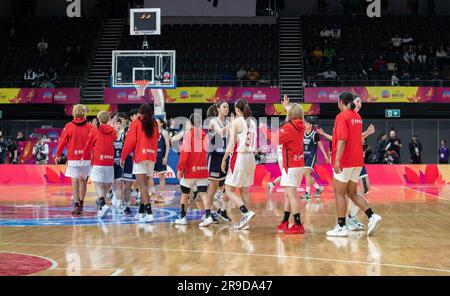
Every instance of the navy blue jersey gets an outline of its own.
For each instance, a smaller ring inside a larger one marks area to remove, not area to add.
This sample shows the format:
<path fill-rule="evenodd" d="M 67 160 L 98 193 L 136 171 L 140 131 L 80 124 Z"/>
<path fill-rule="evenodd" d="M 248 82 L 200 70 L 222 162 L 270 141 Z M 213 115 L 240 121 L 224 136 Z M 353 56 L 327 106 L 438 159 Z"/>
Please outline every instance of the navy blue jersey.
<path fill-rule="evenodd" d="M 222 137 L 215 132 L 215 131 L 210 129 L 209 132 L 209 146 L 208 151 L 212 154 L 219 154 L 224 155 L 227 147 L 227 140 L 226 136 Z M 215 117 L 211 119 L 215 125 L 218 125 L 220 129 L 223 129 L 228 123 L 227 119 L 223 124 L 220 119 L 216 117 Z"/>
<path fill-rule="evenodd" d="M 117 165 L 120 161 L 121 155 L 124 144 L 125 136 L 125 132 L 121 132 L 114 142 L 114 161 Z"/>
<path fill-rule="evenodd" d="M 165 140 L 164 135 L 165 133 L 167 137 L 168 135 L 166 130 L 161 130 L 160 135 L 158 142 L 158 146 L 157 155 L 158 158 L 164 158 L 166 153 L 166 149 L 167 149 Z"/>
<path fill-rule="evenodd" d="M 313 130 L 312 132 L 308 134 L 305 131 L 304 138 L 304 155 L 305 157 L 310 156 L 316 156 L 317 154 L 317 147 L 318 143 L 320 140 L 320 136 Z"/>

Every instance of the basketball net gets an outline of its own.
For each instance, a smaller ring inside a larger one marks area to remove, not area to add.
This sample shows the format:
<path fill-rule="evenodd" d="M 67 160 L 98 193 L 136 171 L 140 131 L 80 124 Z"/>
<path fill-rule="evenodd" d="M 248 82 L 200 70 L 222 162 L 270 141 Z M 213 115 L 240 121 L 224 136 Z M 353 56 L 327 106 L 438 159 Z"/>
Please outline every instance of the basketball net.
<path fill-rule="evenodd" d="M 141 97 L 145 96 L 145 90 L 147 87 L 149 83 L 149 81 L 147 80 L 134 80 L 133 83 L 136 89 L 137 93 L 138 96 Z"/>

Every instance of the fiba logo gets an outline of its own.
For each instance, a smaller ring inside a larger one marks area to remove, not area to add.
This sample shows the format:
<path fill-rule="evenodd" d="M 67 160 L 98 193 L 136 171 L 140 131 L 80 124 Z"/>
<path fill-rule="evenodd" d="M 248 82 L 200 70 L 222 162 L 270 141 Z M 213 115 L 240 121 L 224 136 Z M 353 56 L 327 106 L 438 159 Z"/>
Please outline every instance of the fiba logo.
<path fill-rule="evenodd" d="M 365 0 L 370 3 L 367 8 L 366 12 L 368 17 L 370 18 L 374 18 L 375 17 L 380 18 L 381 16 L 381 0 Z"/>
<path fill-rule="evenodd" d="M 71 3 L 67 6 L 66 13 L 69 18 L 77 17 L 81 17 L 81 0 L 66 0 L 66 2 L 70 2 Z"/>

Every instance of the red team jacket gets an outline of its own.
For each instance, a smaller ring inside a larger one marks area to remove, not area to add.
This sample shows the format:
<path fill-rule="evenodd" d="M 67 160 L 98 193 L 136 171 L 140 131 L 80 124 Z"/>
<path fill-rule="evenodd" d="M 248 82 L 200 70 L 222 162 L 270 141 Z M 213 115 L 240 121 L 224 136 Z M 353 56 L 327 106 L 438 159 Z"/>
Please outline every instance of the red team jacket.
<path fill-rule="evenodd" d="M 88 123 L 86 118 L 76 118 L 70 122 L 66 124 L 60 137 L 60 138 L 56 153 L 56 157 L 60 157 L 65 147 L 67 146 L 67 153 L 68 151 L 67 159 L 68 161 L 75 160 L 81 160 L 83 153 L 84 147 L 87 141 L 89 133 L 92 127 L 91 123 Z"/>
<path fill-rule="evenodd" d="M 82 159 L 85 160 L 92 160 L 92 165 L 105 166 L 113 166 L 114 162 L 114 141 L 116 138 L 116 132 L 114 128 L 110 126 L 105 124 L 101 124 L 99 128 L 92 128 L 89 134 L 88 140 L 84 148 L 84 151 Z"/>
<path fill-rule="evenodd" d="M 339 140 L 343 140 L 346 142 L 343 153 L 341 157 L 340 164 L 340 168 L 362 167 L 364 164 L 362 138 L 362 120 L 359 114 L 353 110 L 349 110 L 342 112 L 336 116 L 333 132 L 332 149 L 332 165 L 334 166 L 337 150 L 337 144 Z"/>
<path fill-rule="evenodd" d="M 208 147 L 208 138 L 205 132 L 200 128 L 193 128 L 186 134 L 181 147 L 179 161 L 177 170 L 183 172 L 184 172 L 184 178 L 189 179 L 207 179 L 209 176 L 207 161 L 207 152 L 206 147 Z"/>
<path fill-rule="evenodd" d="M 124 145 L 121 156 L 121 160 L 124 161 L 131 152 L 134 152 L 134 162 L 137 163 L 148 160 L 149 161 L 156 162 L 157 151 L 158 145 L 159 136 L 159 131 L 155 120 L 154 125 L 154 129 L 152 137 L 148 137 L 145 133 L 141 121 L 143 117 L 140 116 L 132 122 L 126 136 Z"/>
<path fill-rule="evenodd" d="M 293 168 L 304 167 L 304 125 L 302 119 L 297 119 L 292 121 L 289 121 L 280 127 L 279 132 L 279 144 L 282 144 L 283 163 L 283 167 L 287 173 L 288 168 Z"/>

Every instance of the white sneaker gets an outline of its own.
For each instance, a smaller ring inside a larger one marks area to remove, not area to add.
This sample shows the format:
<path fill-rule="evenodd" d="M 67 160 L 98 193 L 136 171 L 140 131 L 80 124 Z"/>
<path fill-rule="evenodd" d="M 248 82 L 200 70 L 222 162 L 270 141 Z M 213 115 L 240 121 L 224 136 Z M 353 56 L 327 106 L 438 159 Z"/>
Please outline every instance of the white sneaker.
<path fill-rule="evenodd" d="M 104 205 L 99 211 L 98 209 L 97 217 L 101 219 L 105 218 L 110 210 L 110 206 L 108 205 Z"/>
<path fill-rule="evenodd" d="M 145 217 L 145 213 L 138 213 L 135 215 L 135 219 L 139 221 L 140 220 L 141 220 Z"/>
<path fill-rule="evenodd" d="M 346 221 L 346 225 L 349 231 L 358 231 L 363 230 L 365 229 L 365 225 L 359 221 L 360 220 L 356 217 L 352 217 L 352 218 L 347 217 Z"/>
<path fill-rule="evenodd" d="M 241 229 L 248 224 L 251 219 L 255 216 L 255 213 L 252 211 L 248 211 L 247 213 L 242 216 L 239 222 L 234 225 L 234 228 L 237 229 Z"/>
<path fill-rule="evenodd" d="M 181 218 L 175 219 L 174 223 L 180 225 L 187 225 L 187 221 L 186 217 Z"/>
<path fill-rule="evenodd" d="M 347 237 L 348 235 L 348 230 L 346 226 L 345 225 L 342 227 L 337 224 L 333 230 L 327 231 L 326 235 L 328 236 L 337 237 Z"/>
<path fill-rule="evenodd" d="M 204 219 L 199 225 L 201 227 L 207 227 L 211 225 L 211 223 L 212 225 L 214 221 L 212 217 L 213 216 L 209 216 L 209 217 Z"/>
<path fill-rule="evenodd" d="M 145 223 L 149 223 L 154 221 L 154 217 L 153 214 L 145 214 L 140 220 L 139 218 L 139 222 Z"/>
<path fill-rule="evenodd" d="M 272 193 L 274 188 L 274 184 L 271 182 L 269 182 L 268 185 L 268 193 Z"/>
<path fill-rule="evenodd" d="M 381 223 L 382 219 L 381 216 L 377 215 L 378 214 L 373 214 L 371 218 L 369 220 L 368 224 L 368 228 L 367 235 L 369 236 L 374 233 L 377 228 L 378 228 Z"/>

